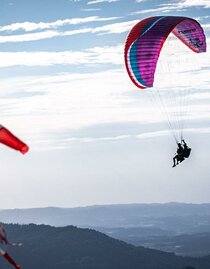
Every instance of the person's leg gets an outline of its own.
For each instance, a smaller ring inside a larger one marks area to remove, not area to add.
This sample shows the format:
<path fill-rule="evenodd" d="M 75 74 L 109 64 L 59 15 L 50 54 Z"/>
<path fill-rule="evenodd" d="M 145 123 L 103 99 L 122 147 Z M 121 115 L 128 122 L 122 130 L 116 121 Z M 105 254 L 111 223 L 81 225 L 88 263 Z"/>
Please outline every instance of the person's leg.
<path fill-rule="evenodd" d="M 177 157 L 176 155 L 173 159 L 173 166 L 171 167 L 175 167 L 176 165 L 176 161 Z"/>

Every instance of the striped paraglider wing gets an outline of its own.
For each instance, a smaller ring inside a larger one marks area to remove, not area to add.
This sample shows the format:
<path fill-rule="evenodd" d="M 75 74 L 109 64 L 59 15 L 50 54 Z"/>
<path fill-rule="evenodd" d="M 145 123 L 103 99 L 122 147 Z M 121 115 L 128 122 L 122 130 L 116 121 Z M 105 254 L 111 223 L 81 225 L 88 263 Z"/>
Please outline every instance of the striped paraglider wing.
<path fill-rule="evenodd" d="M 131 30 L 126 40 L 124 54 L 126 68 L 130 78 L 136 86 L 142 89 L 150 87 L 153 87 L 154 77 L 158 58 L 164 43 L 170 33 L 172 33 L 194 52 L 198 53 L 206 51 L 206 39 L 201 25 L 195 20 L 187 17 L 167 16 L 157 16 L 144 19 L 135 25 Z"/>

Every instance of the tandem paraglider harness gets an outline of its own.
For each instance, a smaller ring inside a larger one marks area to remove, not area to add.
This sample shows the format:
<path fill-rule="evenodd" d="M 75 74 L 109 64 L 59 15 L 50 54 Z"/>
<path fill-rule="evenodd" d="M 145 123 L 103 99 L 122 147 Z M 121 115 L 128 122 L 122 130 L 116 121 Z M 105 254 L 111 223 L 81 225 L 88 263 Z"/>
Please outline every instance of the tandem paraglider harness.
<path fill-rule="evenodd" d="M 191 148 L 189 148 L 184 140 L 182 140 L 182 143 L 184 144 L 178 143 L 178 147 L 177 152 L 174 158 L 173 159 L 173 166 L 171 167 L 174 167 L 183 161 L 190 156 L 191 152 Z"/>

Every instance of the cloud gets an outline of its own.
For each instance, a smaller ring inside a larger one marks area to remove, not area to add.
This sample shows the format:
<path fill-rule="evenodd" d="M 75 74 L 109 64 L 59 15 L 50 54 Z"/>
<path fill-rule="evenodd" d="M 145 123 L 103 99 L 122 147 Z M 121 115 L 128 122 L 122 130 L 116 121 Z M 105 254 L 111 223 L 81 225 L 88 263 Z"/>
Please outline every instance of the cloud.
<path fill-rule="evenodd" d="M 67 31 L 59 32 L 61 31 L 46 31 L 35 33 L 26 34 L 18 35 L 0 36 L 0 43 L 15 42 L 22 42 L 35 41 L 52 38 L 55 37 L 69 36 L 77 34 L 87 33 L 92 31 L 92 28 L 85 28 L 83 29 Z"/>
<path fill-rule="evenodd" d="M 30 22 L 16 23 L 8 25 L 2 26 L 0 27 L 0 31 L 14 31 L 23 30 L 27 32 L 29 31 L 40 30 L 56 29 L 63 26 L 70 25 L 76 25 L 93 22 L 102 21 L 106 21 L 115 20 L 119 18 L 120 17 L 113 17 L 101 18 L 97 16 L 89 16 L 91 17 L 79 18 L 67 19 L 63 20 L 59 20 L 52 22 L 42 22 L 36 23 Z"/>
<path fill-rule="evenodd" d="M 210 18 L 209 14 L 208 16 L 200 16 L 195 18 L 195 20 L 202 21 L 200 20 L 205 20 L 209 18 Z"/>
<path fill-rule="evenodd" d="M 69 73 L 50 76 L 24 77 L 1 79 L 1 86 L 2 90 L 0 94 L 1 123 L 16 128 L 21 121 L 22 128 L 29 136 L 30 143 L 39 148 L 36 141 L 42 141 L 44 134 L 57 132 L 64 133 L 68 130 L 69 138 L 75 138 L 71 134 L 73 130 L 95 125 L 111 123 L 130 123 L 147 124 L 162 123 L 164 119 L 161 114 L 161 110 L 157 109 L 146 92 L 137 90 L 132 84 L 123 67 L 122 69 L 91 73 Z M 195 87 L 199 86 L 199 92 L 197 91 L 193 98 L 197 102 L 192 104 L 191 109 L 191 113 L 188 120 L 201 119 L 206 120 L 210 120 L 210 107 L 206 100 L 207 96 L 202 90 L 205 85 L 209 88 L 209 71 L 206 69 L 204 78 L 208 81 L 203 80 L 201 72 L 193 79 L 193 83 L 197 81 Z M 111 131 L 109 135 L 101 137 L 99 140 L 112 140 L 115 136 Z M 115 139 L 126 139 L 129 137 L 121 137 L 121 135 L 131 136 L 129 133 L 118 133 Z M 93 137 L 89 134 L 82 142 L 90 142 Z M 25 96 L 20 97 L 19 92 L 26 92 Z M 164 86 L 163 78 L 160 87 Z M 175 108 L 171 108 L 172 114 Z M 152 133 L 146 136 L 151 137 Z M 159 128 L 157 124 L 157 132 Z M 158 133 L 155 135 L 163 135 Z M 202 103 L 205 99 L 205 104 Z M 99 52 L 97 48 L 95 50 Z"/>
<path fill-rule="evenodd" d="M 183 1 L 179 1 L 177 5 L 179 6 L 177 7 L 184 8 L 199 7 L 210 8 L 210 1 L 208 0 L 182 0 Z"/>
<path fill-rule="evenodd" d="M 21 77 L 14 79 L 1 79 L 1 86 L 4 90 L 0 92 L 5 97 L 0 99 L 1 117 L 1 123 L 13 128 L 17 127 L 20 122 L 26 132 L 30 138 L 30 144 L 34 141 L 42 138 L 44 133 L 62 132 L 66 130 L 72 130 L 100 123 L 112 122 L 116 121 L 123 116 L 124 120 L 128 119 L 129 113 L 125 107 L 123 114 L 120 108 L 122 98 L 120 94 L 127 90 L 125 86 L 119 88 L 117 85 L 119 80 L 123 85 L 130 84 L 126 76 L 122 77 L 121 72 L 114 70 L 106 72 L 101 72 L 93 74 L 66 74 L 55 76 L 27 77 Z M 19 92 L 41 92 L 45 94 L 23 97 L 19 98 Z M 14 94 L 11 99 L 11 92 Z M 113 86 L 115 89 L 113 93 Z"/>
<path fill-rule="evenodd" d="M 166 136 L 170 136 L 170 131 L 168 130 L 162 130 L 160 131 L 156 130 L 158 131 L 148 132 L 144 132 L 134 135 L 122 135 L 112 136 L 92 137 L 75 137 L 67 138 L 61 141 L 60 142 L 60 147 L 61 145 L 65 146 L 70 143 L 88 143 L 104 141 L 112 141 L 134 139 L 144 139 L 158 137 Z M 198 128 L 186 128 L 185 131 L 187 133 L 193 133 L 193 134 L 197 133 L 201 133 L 205 134 L 210 133 L 210 128 L 208 127 L 202 127 Z"/>
<path fill-rule="evenodd" d="M 97 27 L 93 29 L 92 30 L 93 33 L 108 34 L 118 34 L 129 31 L 139 20 L 134 20 L 130 21 L 124 22 L 109 24 L 110 25 L 106 25 L 99 27 Z"/>
<path fill-rule="evenodd" d="M 0 67 L 10 67 L 19 65 L 26 66 L 45 66 L 61 64 L 64 65 L 69 64 L 67 65 L 96 64 L 107 64 L 123 65 L 123 45 L 117 45 L 119 46 L 108 47 L 110 46 L 104 47 L 96 47 L 82 51 L 74 51 L 52 52 L 47 52 L 43 51 L 37 52 L 0 52 L 0 56 L 1 60 L 0 63 Z"/>
<path fill-rule="evenodd" d="M 202 27 L 208 29 L 210 28 L 210 24 L 202 24 Z"/>
<path fill-rule="evenodd" d="M 119 0 L 94 0 L 92 1 L 91 1 L 87 3 L 88 5 L 93 4 L 104 3 L 105 2 L 109 3 L 121 1 Z"/>
<path fill-rule="evenodd" d="M 52 38 L 66 36 L 70 36 L 78 34 L 88 33 L 105 34 L 119 34 L 125 32 L 126 32 L 131 29 L 132 26 L 138 22 L 138 20 L 134 20 L 132 21 L 117 23 L 110 24 L 99 27 L 91 28 L 83 28 L 75 30 L 63 31 L 55 31 L 57 30 L 52 31 L 52 30 L 35 33 L 31 33 L 15 35 L 6 35 L 0 36 L 0 43 L 15 42 L 22 42 L 35 41 Z"/>
<path fill-rule="evenodd" d="M 155 13 L 159 13 L 161 12 L 166 13 L 170 12 L 174 10 L 184 11 L 184 9 L 175 4 L 169 4 L 171 5 L 167 4 L 169 5 L 160 6 L 152 9 L 148 9 L 140 10 L 132 13 L 130 13 L 134 15 L 136 14 L 140 14 Z"/>
<path fill-rule="evenodd" d="M 95 11 L 99 11 L 102 9 L 98 8 L 85 8 L 81 9 L 81 11 L 90 12 Z"/>
<path fill-rule="evenodd" d="M 183 0 L 179 1 L 175 2 L 177 3 L 161 4 L 155 8 L 150 9 L 146 9 L 131 13 L 134 14 L 140 14 L 155 13 L 153 12 L 157 13 L 161 12 L 166 13 L 176 10 L 177 11 L 184 11 L 189 8 L 195 7 L 199 7 L 210 8 L 210 4 L 209 0 L 188 0 Z M 137 0 L 137 2 L 141 2 L 141 0 Z"/>
<path fill-rule="evenodd" d="M 132 84 L 124 68 L 107 71 L 91 73 L 65 73 L 56 75 L 40 76 L 33 76 L 1 79 L 0 105 L 1 119 L 1 124 L 15 130 L 21 125 L 21 130 L 22 134 L 27 134 L 26 139 L 33 149 L 54 148 L 64 148 L 72 145 L 76 143 L 90 143 L 96 141 L 108 141 L 146 138 L 158 136 L 168 135 L 168 131 L 162 130 L 161 126 L 164 120 L 160 110 L 154 106 L 148 93 L 137 89 Z M 188 118 L 188 122 L 197 119 L 206 121 L 210 121 L 210 107 L 207 101 L 207 95 L 202 89 L 206 86 L 208 91 L 209 86 L 209 72 L 207 69 L 203 79 L 201 73 L 192 79 L 197 83 L 195 86 L 200 88 L 193 97 L 194 101 L 191 106 L 191 113 Z M 118 132 L 112 128 L 107 128 L 109 133 L 102 132 L 95 137 L 97 129 L 100 129 L 102 124 L 113 124 L 113 126 L 120 123 L 125 127 L 117 128 Z M 100 59 L 99 55 L 103 53 L 103 49 L 95 48 L 87 52 L 93 55 L 97 52 L 97 59 Z M 141 132 L 139 131 L 139 125 L 148 126 L 156 126 L 154 130 L 147 132 L 145 126 Z M 138 130 L 132 133 L 131 124 L 138 125 Z M 85 128 L 89 128 L 91 125 L 96 127 L 88 133 L 85 133 Z M 161 88 L 165 89 L 164 83 L 167 82 L 160 77 Z M 89 62 L 89 55 L 82 56 L 84 62 Z M 75 63 L 80 60 L 81 55 L 78 55 L 79 59 L 75 56 Z M 75 130 L 77 130 L 80 137 L 75 134 Z M 170 107 L 172 114 L 175 108 Z M 202 132 L 206 131 L 199 128 L 198 131 Z M 61 134 L 69 134 L 65 138 Z M 111 54 L 110 59 L 116 57 Z M 19 94 L 25 92 L 24 96 Z M 46 57 L 42 54 L 41 58 Z M 62 55 L 54 55 L 57 57 Z"/>

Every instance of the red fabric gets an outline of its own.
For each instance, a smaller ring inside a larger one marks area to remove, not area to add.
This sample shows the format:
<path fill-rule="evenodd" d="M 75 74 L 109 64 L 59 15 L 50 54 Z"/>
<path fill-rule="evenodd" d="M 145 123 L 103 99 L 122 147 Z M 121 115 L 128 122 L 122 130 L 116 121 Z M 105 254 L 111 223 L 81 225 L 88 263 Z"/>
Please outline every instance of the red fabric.
<path fill-rule="evenodd" d="M 16 262 L 8 255 L 9 254 L 5 252 L 5 254 L 3 255 L 5 259 L 17 269 L 21 269 L 20 265 L 16 264 Z"/>
<path fill-rule="evenodd" d="M 3 243 L 8 244 L 8 242 L 6 232 L 2 224 L 0 224 L 0 242 Z"/>
<path fill-rule="evenodd" d="M 29 149 L 29 147 L 23 142 L 18 138 L 12 134 L 9 130 L 4 127 L 0 128 L 0 143 L 1 143 L 21 152 L 23 154 L 25 154 Z"/>

